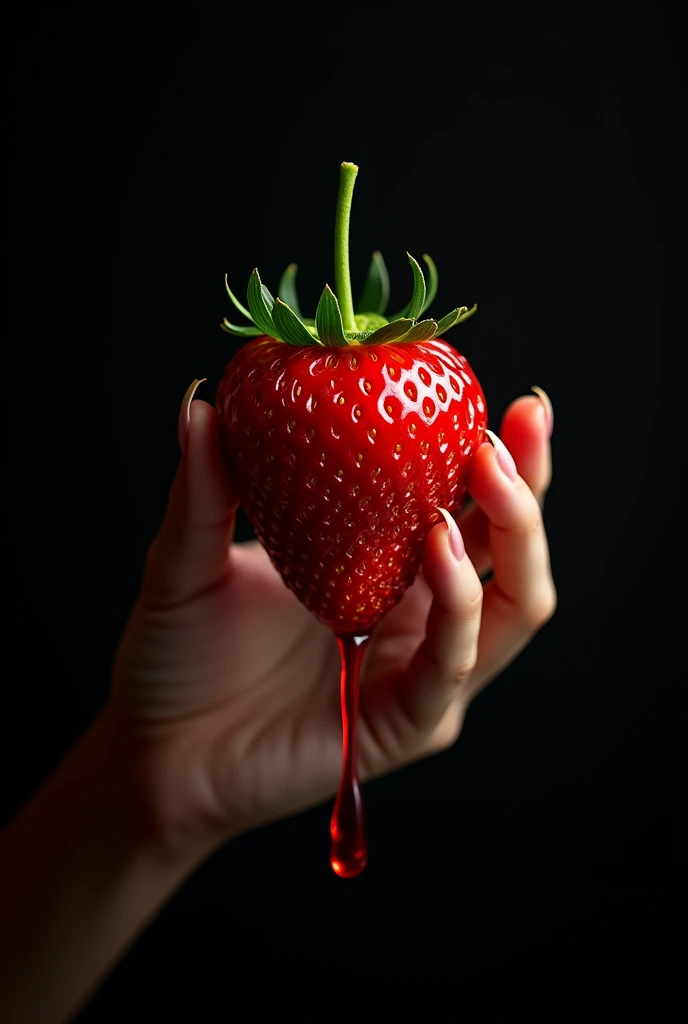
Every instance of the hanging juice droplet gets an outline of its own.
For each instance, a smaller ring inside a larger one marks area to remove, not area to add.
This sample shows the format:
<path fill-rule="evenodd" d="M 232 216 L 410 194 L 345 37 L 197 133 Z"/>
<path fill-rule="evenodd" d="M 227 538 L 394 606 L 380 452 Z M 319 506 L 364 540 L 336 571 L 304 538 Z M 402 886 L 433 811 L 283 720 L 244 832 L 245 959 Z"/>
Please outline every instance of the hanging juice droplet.
<path fill-rule="evenodd" d="M 349 878 L 359 875 L 366 867 L 368 852 L 364 808 L 358 780 L 358 733 L 360 665 L 369 636 L 355 637 L 337 637 L 341 661 L 340 692 L 342 732 L 342 769 L 338 791 L 331 819 L 331 843 L 330 862 L 333 870 L 339 876 Z"/>

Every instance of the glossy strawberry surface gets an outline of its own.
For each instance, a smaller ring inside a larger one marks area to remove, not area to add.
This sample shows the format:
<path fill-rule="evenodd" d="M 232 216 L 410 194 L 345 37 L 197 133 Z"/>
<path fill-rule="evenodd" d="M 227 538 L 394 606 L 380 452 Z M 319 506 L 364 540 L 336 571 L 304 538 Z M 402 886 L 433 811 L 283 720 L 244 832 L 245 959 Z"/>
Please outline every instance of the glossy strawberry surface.
<path fill-rule="evenodd" d="M 223 445 L 246 515 L 286 585 L 315 616 L 341 636 L 364 635 L 399 601 L 418 573 L 428 530 L 440 519 L 439 506 L 455 512 L 464 501 L 470 458 L 482 441 L 487 421 L 486 403 L 480 384 L 465 358 L 444 340 L 335 347 L 318 345 L 294 347 L 269 337 L 257 337 L 241 348 L 225 370 L 216 397 Z"/>

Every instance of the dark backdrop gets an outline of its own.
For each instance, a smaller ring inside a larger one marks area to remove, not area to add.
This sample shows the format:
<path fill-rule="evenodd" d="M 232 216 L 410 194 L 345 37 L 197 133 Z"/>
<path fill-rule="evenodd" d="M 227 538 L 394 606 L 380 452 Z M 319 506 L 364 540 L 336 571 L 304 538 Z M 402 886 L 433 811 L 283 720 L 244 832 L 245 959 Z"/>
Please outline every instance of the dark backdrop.
<path fill-rule="evenodd" d="M 237 344 L 218 329 L 229 309 L 223 275 L 241 292 L 254 265 L 273 287 L 287 262 L 298 261 L 303 305 L 312 308 L 331 271 L 332 219 L 341 160 L 360 164 L 352 221 L 352 262 L 358 285 L 374 247 L 384 250 L 392 278 L 392 306 L 404 304 L 411 280 L 404 251 L 431 253 L 440 269 L 439 309 L 479 301 L 479 314 L 455 336 L 485 386 L 494 429 L 508 401 L 539 383 L 555 406 L 555 477 L 545 510 L 560 601 L 556 616 L 517 661 L 474 704 L 454 750 L 366 787 L 372 857 L 364 877 L 343 883 L 328 870 L 328 806 L 247 836 L 218 853 L 169 905 L 91 1003 L 83 1021 L 224 1020 L 242 992 L 254 1003 L 279 992 L 287 1015 L 325 1019 L 368 986 L 392 1006 L 420 991 L 426 1003 L 467 1019 L 476 996 L 487 1020 L 495 999 L 507 995 L 522 1014 L 552 988 L 549 1020 L 578 1019 L 596 986 L 618 1009 L 650 993 L 658 1008 L 677 983 L 679 870 L 683 854 L 679 745 L 682 728 L 682 670 L 669 661 L 678 634 L 682 508 L 678 494 L 683 462 L 680 392 L 684 142 L 682 43 L 668 4 L 620 11 L 608 5 L 381 4 L 304 6 L 303 5 L 15 4 L 6 38 L 5 136 L 9 138 L 5 466 L 6 516 L 2 812 L 9 817 L 85 727 L 105 698 L 113 650 L 137 589 L 144 552 L 161 518 L 177 461 L 176 418 L 183 391 L 194 376 L 210 378 L 199 394 L 208 400 Z M 329 1005 L 314 978 L 336 989 Z"/>

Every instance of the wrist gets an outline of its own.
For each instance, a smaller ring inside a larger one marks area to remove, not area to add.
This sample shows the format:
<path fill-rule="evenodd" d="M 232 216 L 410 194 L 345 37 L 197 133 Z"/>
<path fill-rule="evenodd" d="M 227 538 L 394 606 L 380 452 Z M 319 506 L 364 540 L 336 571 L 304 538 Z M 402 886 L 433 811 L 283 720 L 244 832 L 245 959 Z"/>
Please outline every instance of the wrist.
<path fill-rule="evenodd" d="M 28 1024 L 67 1018 L 84 1000 L 167 900 L 171 898 L 209 851 L 200 845 L 172 844 L 152 827 L 140 787 L 137 744 L 123 722 L 107 709 L 99 716 L 50 777 L 6 829 L 0 840 L 0 1016 Z"/>
<path fill-rule="evenodd" d="M 166 759 L 158 755 L 165 742 L 139 735 L 128 718 L 109 703 L 91 726 L 83 741 L 85 756 L 84 765 L 90 765 L 99 793 L 98 801 L 112 822 L 116 822 L 123 843 L 132 855 L 144 855 L 147 859 L 158 862 L 168 870 L 187 874 L 200 865 L 222 841 L 213 831 L 179 819 L 170 809 L 175 806 L 174 784 L 166 767 Z"/>

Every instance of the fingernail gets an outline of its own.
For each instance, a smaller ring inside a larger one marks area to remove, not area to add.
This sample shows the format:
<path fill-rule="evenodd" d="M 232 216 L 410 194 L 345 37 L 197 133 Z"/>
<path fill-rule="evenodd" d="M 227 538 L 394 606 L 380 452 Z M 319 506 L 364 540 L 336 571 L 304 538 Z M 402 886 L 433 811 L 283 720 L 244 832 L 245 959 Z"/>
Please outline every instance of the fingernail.
<path fill-rule="evenodd" d="M 552 436 L 554 423 L 554 416 L 552 404 L 546 392 L 541 388 L 537 386 L 532 386 L 531 389 L 537 396 L 540 400 L 544 409 L 546 427 L 548 439 Z"/>
<path fill-rule="evenodd" d="M 448 511 L 443 508 L 438 506 L 438 510 L 443 516 L 447 525 L 449 546 L 452 553 L 457 561 L 461 561 L 465 553 L 465 548 L 462 536 L 458 526 L 452 515 Z"/>
<path fill-rule="evenodd" d="M 485 432 L 494 448 L 498 464 L 504 473 L 510 480 L 515 481 L 518 475 L 516 465 L 512 456 L 508 449 L 497 435 L 487 428 Z"/>
<path fill-rule="evenodd" d="M 186 456 L 187 451 L 190 426 L 190 407 L 196 391 L 199 385 L 208 379 L 203 378 L 194 380 L 186 391 L 181 405 L 178 422 L 178 440 L 182 456 Z"/>

